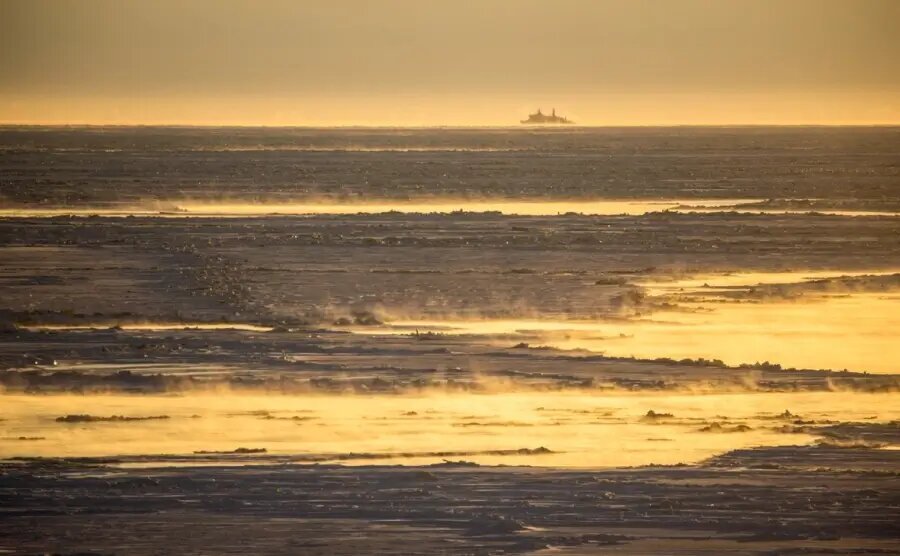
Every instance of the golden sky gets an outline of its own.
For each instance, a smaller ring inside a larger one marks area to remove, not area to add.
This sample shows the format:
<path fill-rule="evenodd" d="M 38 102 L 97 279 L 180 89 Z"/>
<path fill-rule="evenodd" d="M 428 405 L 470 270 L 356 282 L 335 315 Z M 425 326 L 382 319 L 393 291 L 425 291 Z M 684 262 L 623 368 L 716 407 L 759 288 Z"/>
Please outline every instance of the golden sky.
<path fill-rule="evenodd" d="M 900 0 L 81 0 L 0 0 L 0 123 L 41 123 L 258 125 L 512 125 L 538 107 L 553 108 L 585 125 L 726 124 L 900 124 Z"/>

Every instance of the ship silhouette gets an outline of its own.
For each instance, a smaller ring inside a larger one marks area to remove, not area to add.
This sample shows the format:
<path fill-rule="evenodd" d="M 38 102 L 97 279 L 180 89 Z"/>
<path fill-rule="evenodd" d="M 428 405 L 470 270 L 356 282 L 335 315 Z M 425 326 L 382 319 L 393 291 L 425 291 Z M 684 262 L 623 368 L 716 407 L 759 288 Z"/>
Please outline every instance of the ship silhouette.
<path fill-rule="evenodd" d="M 539 108 L 536 113 L 529 115 L 527 120 L 521 120 L 521 124 L 570 124 L 575 123 L 562 116 L 556 116 L 555 107 L 550 115 L 543 114 L 540 108 Z"/>

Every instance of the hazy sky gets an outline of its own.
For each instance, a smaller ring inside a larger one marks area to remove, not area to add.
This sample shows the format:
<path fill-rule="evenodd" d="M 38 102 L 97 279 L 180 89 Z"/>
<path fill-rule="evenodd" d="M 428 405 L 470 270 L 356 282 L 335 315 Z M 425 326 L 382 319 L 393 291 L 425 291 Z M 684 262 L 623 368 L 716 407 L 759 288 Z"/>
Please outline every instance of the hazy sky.
<path fill-rule="evenodd" d="M 772 123 L 900 123 L 900 0 L 151 0 L 0 0 L 0 122 L 47 123 L 143 123 L 309 125 L 433 125 L 514 124 L 537 106 L 554 107 L 583 124 Z"/>

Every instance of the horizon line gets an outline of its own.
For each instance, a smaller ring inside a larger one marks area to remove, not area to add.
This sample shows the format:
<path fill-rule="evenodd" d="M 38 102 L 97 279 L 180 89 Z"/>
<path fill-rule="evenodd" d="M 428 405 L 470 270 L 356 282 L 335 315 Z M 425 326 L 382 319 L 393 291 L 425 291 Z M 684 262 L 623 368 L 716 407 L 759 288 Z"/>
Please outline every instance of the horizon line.
<path fill-rule="evenodd" d="M 590 128 L 601 129 L 628 128 L 742 128 L 785 127 L 806 128 L 819 127 L 900 127 L 900 122 L 858 123 L 723 123 L 719 124 L 703 123 L 611 124 L 537 124 L 533 125 L 523 124 L 337 124 L 333 125 L 297 124 L 262 124 L 246 123 L 238 124 L 228 123 L 218 124 L 200 123 L 196 124 L 184 123 L 87 123 L 83 122 L 63 123 L 25 123 L 0 121 L 0 128 L 186 128 L 236 128 L 307 129 L 531 129 L 552 129 L 557 130 Z"/>

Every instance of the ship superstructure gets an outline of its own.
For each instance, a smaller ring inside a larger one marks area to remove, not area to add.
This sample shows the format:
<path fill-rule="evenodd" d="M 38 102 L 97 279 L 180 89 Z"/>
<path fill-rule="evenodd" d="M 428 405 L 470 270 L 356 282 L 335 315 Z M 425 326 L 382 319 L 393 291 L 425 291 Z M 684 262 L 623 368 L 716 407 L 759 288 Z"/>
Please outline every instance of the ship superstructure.
<path fill-rule="evenodd" d="M 551 115 L 543 114 L 540 107 L 535 114 L 530 114 L 527 120 L 522 120 L 521 123 L 526 124 L 570 124 L 575 123 L 565 118 L 556 114 L 555 108 L 552 109 Z"/>

